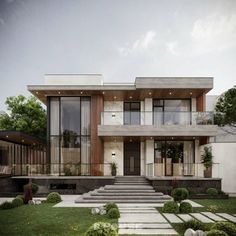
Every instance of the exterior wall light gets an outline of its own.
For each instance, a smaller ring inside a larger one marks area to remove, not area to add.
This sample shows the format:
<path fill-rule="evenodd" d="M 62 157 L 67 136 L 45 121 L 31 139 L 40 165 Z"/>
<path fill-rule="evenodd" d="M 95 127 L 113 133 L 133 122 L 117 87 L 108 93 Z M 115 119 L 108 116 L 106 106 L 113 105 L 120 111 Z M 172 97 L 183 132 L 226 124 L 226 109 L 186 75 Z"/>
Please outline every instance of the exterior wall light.
<path fill-rule="evenodd" d="M 113 158 L 114 156 L 115 158 L 115 154 L 116 155 L 114 151 L 112 153 Z"/>
<path fill-rule="evenodd" d="M 112 118 L 115 118 L 116 114 L 114 113 L 112 113 Z"/>

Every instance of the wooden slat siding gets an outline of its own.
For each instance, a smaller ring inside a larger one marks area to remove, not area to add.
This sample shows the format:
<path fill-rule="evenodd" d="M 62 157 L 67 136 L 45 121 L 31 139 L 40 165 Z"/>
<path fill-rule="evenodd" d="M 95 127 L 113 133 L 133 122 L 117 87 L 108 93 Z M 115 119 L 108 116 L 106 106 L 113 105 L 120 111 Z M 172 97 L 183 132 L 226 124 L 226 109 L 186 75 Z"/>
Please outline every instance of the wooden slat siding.
<path fill-rule="evenodd" d="M 196 101 L 197 111 L 200 112 L 204 112 L 205 110 L 205 104 L 206 100 L 205 102 L 206 98 L 205 100 L 206 96 L 204 92 L 203 94 L 198 97 L 197 97 Z"/>
<path fill-rule="evenodd" d="M 209 142 L 209 137 L 200 137 L 199 142 L 200 147 L 202 145 L 208 144 Z"/>
<path fill-rule="evenodd" d="M 91 96 L 91 164 L 96 163 L 104 163 L 103 146 L 103 140 L 98 137 L 98 133 L 97 129 L 99 124 L 101 124 L 101 113 L 103 110 L 103 96 L 101 95 L 95 95 Z M 101 173 L 99 173 L 99 165 L 92 165 L 91 168 L 91 175 L 101 175 Z"/>

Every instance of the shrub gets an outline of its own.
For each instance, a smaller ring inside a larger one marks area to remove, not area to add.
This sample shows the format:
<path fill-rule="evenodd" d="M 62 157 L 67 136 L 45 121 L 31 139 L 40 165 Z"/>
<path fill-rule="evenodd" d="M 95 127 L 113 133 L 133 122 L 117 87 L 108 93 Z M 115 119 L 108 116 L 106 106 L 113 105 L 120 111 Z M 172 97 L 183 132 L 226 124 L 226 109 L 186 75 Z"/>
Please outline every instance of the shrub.
<path fill-rule="evenodd" d="M 218 190 L 214 188 L 208 188 L 206 191 L 207 194 L 210 195 L 214 196 L 218 195 Z"/>
<path fill-rule="evenodd" d="M 23 205 L 24 203 L 22 199 L 23 198 L 17 197 L 14 199 L 13 199 L 12 203 L 13 207 L 18 207 Z"/>
<path fill-rule="evenodd" d="M 55 192 L 52 192 L 48 194 L 47 198 L 47 202 L 50 203 L 57 203 L 61 202 L 61 197 L 59 193 Z"/>
<path fill-rule="evenodd" d="M 22 195 L 17 195 L 16 198 L 21 198 L 23 201 L 24 203 L 24 196 Z"/>
<path fill-rule="evenodd" d="M 39 188 L 37 184 L 33 183 L 31 184 L 32 190 L 32 194 L 36 194 L 37 193 Z"/>
<path fill-rule="evenodd" d="M 228 234 L 223 231 L 219 230 L 213 230 L 209 231 L 206 235 L 207 236 L 228 236 Z"/>
<path fill-rule="evenodd" d="M 0 206 L 0 209 L 4 210 L 7 209 L 11 209 L 15 207 L 13 206 L 12 202 L 5 201 L 7 202 L 3 202 Z"/>
<path fill-rule="evenodd" d="M 226 233 L 231 236 L 236 236 L 236 225 L 232 224 L 234 223 L 226 222 L 218 222 L 214 224 L 211 228 L 211 229 L 224 231 Z"/>
<path fill-rule="evenodd" d="M 113 208 L 109 210 L 108 213 L 109 218 L 117 218 L 115 219 L 120 218 L 120 213 L 118 209 L 114 208 Z"/>
<path fill-rule="evenodd" d="M 91 226 L 89 228 L 85 234 L 85 236 L 118 236 L 118 234 L 115 227 L 113 226 L 109 223 L 102 222 L 99 222 L 95 223 Z"/>
<path fill-rule="evenodd" d="M 162 210 L 164 213 L 177 213 L 179 212 L 179 208 L 177 203 L 173 201 L 169 201 L 165 202 L 163 207 Z"/>
<path fill-rule="evenodd" d="M 180 213 L 192 213 L 192 205 L 190 203 L 186 202 L 181 202 L 180 205 L 179 209 Z"/>
<path fill-rule="evenodd" d="M 208 231 L 210 229 L 209 226 L 203 223 L 196 220 L 191 220 L 186 222 L 185 223 L 184 221 L 183 226 L 185 230 L 189 228 L 194 229 L 192 230 L 197 230 Z"/>
<path fill-rule="evenodd" d="M 176 188 L 172 190 L 171 194 L 174 199 L 174 201 L 181 202 L 183 200 L 187 199 L 189 195 L 189 193 L 187 189 L 185 188 Z"/>
<path fill-rule="evenodd" d="M 112 203 L 107 203 L 105 206 L 105 208 L 107 212 L 111 209 L 114 208 L 118 209 L 118 207 L 116 203 L 114 203 L 110 202 Z"/>

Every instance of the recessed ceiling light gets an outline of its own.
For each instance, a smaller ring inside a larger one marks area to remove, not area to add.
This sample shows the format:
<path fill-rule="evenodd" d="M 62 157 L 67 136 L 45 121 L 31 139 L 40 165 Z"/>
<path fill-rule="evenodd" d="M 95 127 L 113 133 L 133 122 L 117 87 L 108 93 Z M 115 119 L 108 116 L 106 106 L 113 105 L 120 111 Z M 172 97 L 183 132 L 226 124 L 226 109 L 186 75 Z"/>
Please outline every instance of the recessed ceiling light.
<path fill-rule="evenodd" d="M 83 91 L 81 91 L 80 94 L 83 94 Z"/>
<path fill-rule="evenodd" d="M 132 142 L 132 139 L 128 140 L 131 142 Z"/>
<path fill-rule="evenodd" d="M 8 135 L 6 135 L 6 138 L 8 138 Z"/>
<path fill-rule="evenodd" d="M 22 139 L 22 142 L 24 142 L 24 139 Z"/>
<path fill-rule="evenodd" d="M 190 92 L 190 95 L 192 95 L 192 92 Z"/>
<path fill-rule="evenodd" d="M 115 99 L 118 97 L 114 96 L 114 100 Z"/>
<path fill-rule="evenodd" d="M 60 90 L 59 92 L 58 90 L 58 94 L 61 94 Z"/>
<path fill-rule="evenodd" d="M 174 138 L 175 137 L 170 138 L 173 140 Z"/>
<path fill-rule="evenodd" d="M 169 95 L 172 95 L 172 92 L 169 92 Z"/>
<path fill-rule="evenodd" d="M 128 97 L 131 99 L 132 99 L 132 96 Z"/>
<path fill-rule="evenodd" d="M 150 137 L 150 139 L 153 139 L 153 137 Z"/>
<path fill-rule="evenodd" d="M 195 137 L 192 138 L 195 139 Z"/>
<path fill-rule="evenodd" d="M 152 95 L 152 92 L 149 92 L 149 95 Z"/>
<path fill-rule="evenodd" d="M 38 91 L 36 91 L 36 94 L 38 94 Z"/>
<path fill-rule="evenodd" d="M 104 90 L 102 93 L 103 94 L 105 94 Z"/>

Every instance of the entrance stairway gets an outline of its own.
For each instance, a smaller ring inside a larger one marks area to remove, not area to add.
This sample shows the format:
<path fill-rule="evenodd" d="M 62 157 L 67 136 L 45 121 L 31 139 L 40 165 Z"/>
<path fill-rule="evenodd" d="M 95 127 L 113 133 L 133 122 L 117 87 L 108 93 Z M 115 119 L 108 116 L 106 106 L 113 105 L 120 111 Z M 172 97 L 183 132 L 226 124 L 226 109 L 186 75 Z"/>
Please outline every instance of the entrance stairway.
<path fill-rule="evenodd" d="M 171 200 L 171 197 L 160 192 L 156 192 L 145 177 L 137 176 L 128 177 L 116 177 L 114 185 L 107 185 L 98 189 L 89 192 L 82 195 L 77 199 L 76 198 L 75 203 L 105 203 L 109 202 L 122 203 L 145 203 L 143 204 L 150 203 L 163 203 L 167 201 Z"/>

